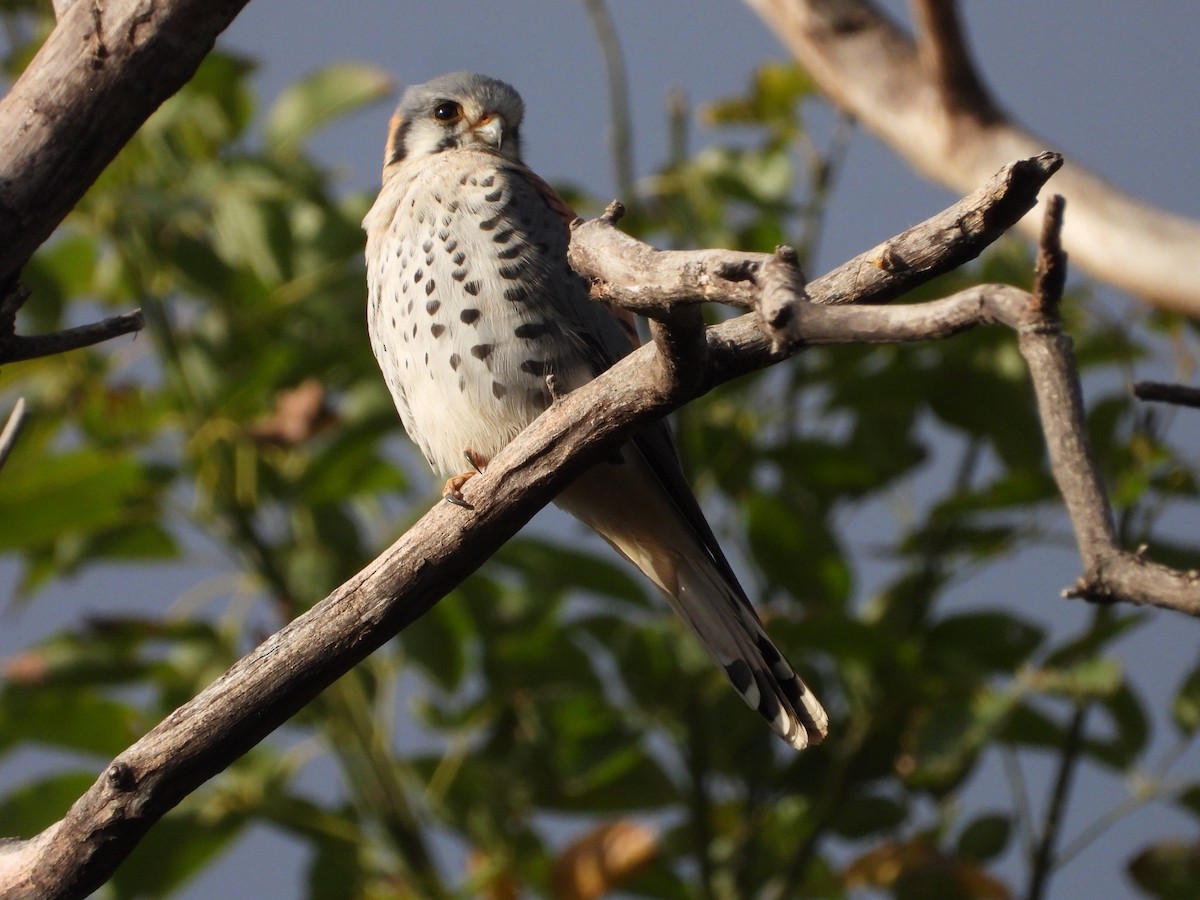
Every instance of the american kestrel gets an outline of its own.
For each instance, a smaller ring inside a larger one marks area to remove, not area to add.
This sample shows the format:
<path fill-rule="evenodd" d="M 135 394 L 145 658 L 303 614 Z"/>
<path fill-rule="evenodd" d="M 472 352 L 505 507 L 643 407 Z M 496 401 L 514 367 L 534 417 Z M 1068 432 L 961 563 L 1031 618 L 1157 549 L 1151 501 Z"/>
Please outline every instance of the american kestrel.
<path fill-rule="evenodd" d="M 589 284 L 567 264 L 571 208 L 520 159 L 523 100 L 509 84 L 477 74 L 452 73 L 406 90 L 391 121 L 380 194 L 363 222 L 367 234 L 368 322 L 372 346 L 405 428 L 435 471 L 447 477 L 445 499 L 462 504 L 461 486 L 551 403 L 548 375 L 564 394 L 588 382 L 634 348 L 636 337 L 609 308 L 589 299 Z M 561 493 L 555 502 L 599 534 L 659 587 L 746 701 L 794 748 L 821 741 L 827 731 L 827 714 L 765 632 L 686 483 L 666 426 L 658 422 L 627 443 L 611 461 L 596 465 Z"/>

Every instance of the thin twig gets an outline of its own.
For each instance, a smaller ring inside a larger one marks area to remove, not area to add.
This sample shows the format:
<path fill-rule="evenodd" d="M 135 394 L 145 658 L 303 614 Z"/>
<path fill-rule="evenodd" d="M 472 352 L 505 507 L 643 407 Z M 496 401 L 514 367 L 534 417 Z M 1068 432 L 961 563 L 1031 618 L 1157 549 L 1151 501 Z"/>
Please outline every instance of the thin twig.
<path fill-rule="evenodd" d="M 1134 384 L 1132 388 L 1133 395 L 1140 400 L 1154 402 L 1160 402 L 1195 408 L 1200 408 L 1200 388 L 1185 385 L 1148 381 L 1142 381 Z"/>
<path fill-rule="evenodd" d="M 93 345 L 120 336 L 137 332 L 143 328 L 144 320 L 141 310 L 109 318 L 101 321 L 48 334 L 32 336 L 14 336 L 8 339 L 0 349 L 0 363 L 9 363 L 53 355 Z"/>
<path fill-rule="evenodd" d="M 1044 896 L 1050 875 L 1056 863 L 1055 849 L 1063 822 L 1071 785 L 1081 753 L 1089 703 L 1085 701 L 1076 705 L 1065 737 L 1062 751 L 1043 826 L 1034 857 L 1026 900 L 1040 900 Z"/>
<path fill-rule="evenodd" d="M 601 50 L 608 88 L 611 130 L 609 138 L 618 195 L 631 204 L 636 202 L 633 149 L 629 94 L 624 61 L 614 22 L 604 0 L 581 0 Z"/>
<path fill-rule="evenodd" d="M 19 434 L 24 424 L 26 405 L 23 398 L 18 398 L 9 416 L 3 429 L 0 433 L 0 468 L 3 468 Z"/>

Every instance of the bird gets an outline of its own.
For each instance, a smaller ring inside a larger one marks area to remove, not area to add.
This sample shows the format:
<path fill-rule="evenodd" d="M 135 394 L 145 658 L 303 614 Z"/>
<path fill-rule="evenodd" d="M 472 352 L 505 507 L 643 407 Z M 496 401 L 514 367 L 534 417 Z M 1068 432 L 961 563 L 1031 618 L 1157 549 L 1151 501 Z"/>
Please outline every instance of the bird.
<path fill-rule="evenodd" d="M 456 71 L 407 88 L 389 124 L 380 193 L 365 218 L 368 337 L 405 429 L 435 472 L 447 478 L 443 497 L 464 507 L 463 486 L 561 394 L 591 381 L 638 344 L 631 317 L 589 298 L 589 283 L 567 263 L 572 208 L 521 160 L 523 101 L 512 85 L 484 75 Z M 798 749 L 820 742 L 828 731 L 827 713 L 767 634 L 687 484 L 667 426 L 660 421 L 642 430 L 610 459 L 596 464 L 561 492 L 554 502 L 593 530 L 659 588 L 743 698 L 785 742 Z"/>

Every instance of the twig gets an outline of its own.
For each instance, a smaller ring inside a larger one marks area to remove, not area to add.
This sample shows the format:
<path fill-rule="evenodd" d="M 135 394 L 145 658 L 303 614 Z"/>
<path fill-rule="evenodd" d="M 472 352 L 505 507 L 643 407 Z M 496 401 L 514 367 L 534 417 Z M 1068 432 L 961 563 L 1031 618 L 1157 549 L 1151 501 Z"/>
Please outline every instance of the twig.
<path fill-rule="evenodd" d="M 1038 278 L 1033 321 L 1019 331 L 1019 348 L 1029 367 L 1053 474 L 1071 519 L 1084 570 L 1080 580 L 1063 594 L 1096 602 L 1122 601 L 1173 609 L 1200 616 L 1200 571 L 1180 572 L 1151 562 L 1140 553 L 1125 552 L 1118 544 L 1112 510 L 1089 445 L 1082 395 L 1070 339 L 1062 333 L 1057 313 L 1064 276 L 1065 261 L 1057 237 L 1062 211 L 1052 203 L 1048 208 L 1040 258 L 1047 261 Z"/>
<path fill-rule="evenodd" d="M 630 105 L 626 69 L 614 23 L 604 0 L 581 0 L 601 50 L 608 88 L 611 130 L 609 137 L 618 194 L 629 203 L 635 203 L 637 199 L 634 173 L 633 144 L 630 116 Z"/>
<path fill-rule="evenodd" d="M 23 398 L 18 398 L 9 416 L 3 429 L 0 433 L 0 468 L 3 468 L 24 424 L 26 404 Z"/>
<path fill-rule="evenodd" d="M 1089 703 L 1085 701 L 1076 704 L 1065 738 L 1041 833 L 1033 859 L 1029 887 L 1026 894 L 1026 900 L 1041 900 L 1056 861 L 1055 849 L 1062 825 L 1072 781 L 1081 752 Z"/>
<path fill-rule="evenodd" d="M 1160 402 L 1200 409 L 1200 388 L 1182 385 L 1149 381 L 1142 381 L 1134 384 L 1132 388 L 1133 395 L 1142 401 Z"/>
<path fill-rule="evenodd" d="M 0 363 L 16 362 L 58 354 L 93 345 L 119 336 L 139 332 L 145 324 L 141 311 L 137 310 L 97 322 L 48 334 L 32 336 L 15 335 L 0 343 Z"/>

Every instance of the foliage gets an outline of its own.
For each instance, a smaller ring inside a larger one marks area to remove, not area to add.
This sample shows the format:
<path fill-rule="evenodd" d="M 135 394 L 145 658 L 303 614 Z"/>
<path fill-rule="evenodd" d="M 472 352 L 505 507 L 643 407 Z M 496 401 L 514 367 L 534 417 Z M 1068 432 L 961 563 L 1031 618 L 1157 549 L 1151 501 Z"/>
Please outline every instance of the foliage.
<path fill-rule="evenodd" d="M 268 824 L 311 848 L 307 897 L 597 895 L 618 882 L 631 897 L 839 896 L 863 887 L 899 897 L 1006 897 L 1012 888 L 995 866 L 1043 840 L 1041 806 L 1018 796 L 1003 810 L 963 802 L 988 759 L 1054 758 L 1061 779 L 1146 768 L 1152 717 L 1110 649 L 1147 620 L 1134 612 L 1099 609 L 1078 634 L 1051 635 L 1016 602 L 965 603 L 954 588 L 979 573 L 992 577 L 1063 528 L 1013 335 L 993 328 L 930 346 L 813 349 L 790 366 L 732 383 L 686 410 L 679 422 L 681 454 L 772 629 L 834 713 L 828 743 L 797 755 L 777 744 L 645 587 L 605 551 L 536 530 L 514 541 L 424 618 L 158 825 L 102 896 L 169 896 L 256 824 Z M 243 582 L 213 589 L 228 609 L 82 622 L 7 662 L 0 692 L 0 753 L 52 747 L 73 761 L 64 771 L 12 788 L 0 801 L 0 832 L 28 836 L 58 818 L 108 758 L 214 678 L 250 646 L 262 623 L 288 620 L 359 568 L 429 502 L 428 481 L 405 446 L 364 337 L 360 221 L 369 199 L 342 196 L 304 148 L 313 128 L 387 92 L 383 75 L 354 65 L 313 73 L 260 115 L 247 85 L 248 62 L 219 52 L 141 131 L 23 275 L 34 292 L 23 326 L 48 330 L 108 309 L 142 306 L 150 324 L 138 340 L 5 368 L 3 395 L 25 394 L 38 412 L 0 478 L 0 548 L 21 567 L 19 604 L 36 604 L 38 588 L 91 566 L 181 565 L 216 544 Z M 692 154 L 682 144 L 640 200 L 633 224 L 659 243 L 764 249 L 789 240 L 811 252 L 840 150 L 817 150 L 801 117 L 812 91 L 799 72 L 767 65 L 743 95 L 708 110 L 711 125 L 744 138 Z M 1091 425 L 1129 543 L 1147 540 L 1195 563 L 1196 539 L 1156 533 L 1159 515 L 1196 495 L 1196 476 L 1152 419 L 1112 388 L 1091 397 Z M 1152 341 L 1082 312 L 1071 324 L 1092 382 L 1113 384 Z M 1138 853 L 1130 872 L 1144 891 L 1171 898 L 1196 885 L 1196 846 L 1164 843 Z M 921 293 L 932 297 L 980 280 L 1028 282 L 1030 255 L 1011 243 Z M 1171 704 L 1182 751 L 1200 726 L 1200 674 L 1189 673 Z M 888 519 L 870 555 L 851 548 L 847 521 L 867 514 Z M 1149 793 L 1200 816 L 1200 781 Z M 315 787 L 306 767 L 314 753 L 332 759 L 344 790 Z M 915 477 L 928 481 L 927 501 L 892 517 Z M 1160 333 L 1180 343 L 1195 339 L 1185 323 L 1160 319 Z"/>

